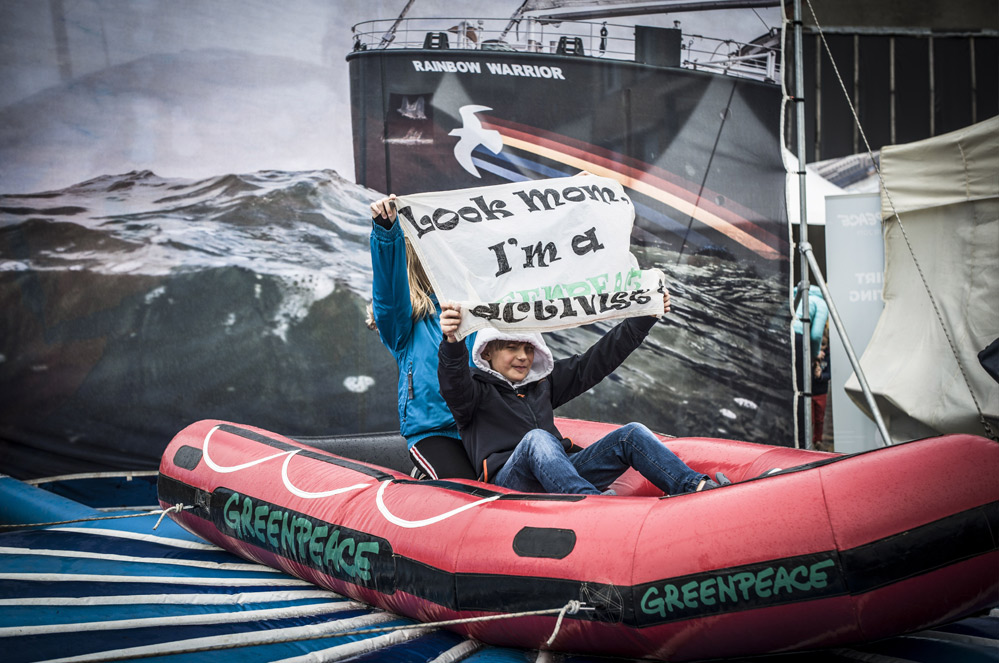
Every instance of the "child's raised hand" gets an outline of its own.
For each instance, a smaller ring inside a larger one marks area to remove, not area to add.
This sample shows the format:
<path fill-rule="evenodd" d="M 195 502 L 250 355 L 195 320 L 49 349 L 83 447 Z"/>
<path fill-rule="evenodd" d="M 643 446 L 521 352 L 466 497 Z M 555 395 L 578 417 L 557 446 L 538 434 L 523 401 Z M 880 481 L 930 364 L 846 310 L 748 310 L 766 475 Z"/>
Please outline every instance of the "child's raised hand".
<path fill-rule="evenodd" d="M 664 288 L 663 293 L 663 308 L 664 306 L 663 315 L 670 313 L 671 308 L 671 304 L 670 295 L 668 289 Z M 651 316 L 658 318 L 658 315 Z"/>
<path fill-rule="evenodd" d="M 440 319 L 440 324 L 442 333 L 447 342 L 452 343 L 457 341 L 455 334 L 460 324 L 462 315 L 460 305 L 456 303 L 441 303 L 442 311 Z"/>
<path fill-rule="evenodd" d="M 369 204 L 370 206 L 372 219 L 380 217 L 387 220 L 394 221 L 396 217 L 396 207 L 395 203 L 396 197 L 395 193 Z"/>

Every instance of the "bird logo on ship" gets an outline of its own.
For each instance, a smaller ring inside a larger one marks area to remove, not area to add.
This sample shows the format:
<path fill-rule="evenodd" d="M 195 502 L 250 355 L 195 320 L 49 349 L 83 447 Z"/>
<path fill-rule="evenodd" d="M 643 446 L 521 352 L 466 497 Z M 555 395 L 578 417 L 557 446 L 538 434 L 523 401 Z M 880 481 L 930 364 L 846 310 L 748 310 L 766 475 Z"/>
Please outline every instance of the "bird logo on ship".
<path fill-rule="evenodd" d="M 492 108 L 480 105 L 465 105 L 458 110 L 462 121 L 462 126 L 451 131 L 449 135 L 459 137 L 458 141 L 454 147 L 454 155 L 459 164 L 468 172 L 477 178 L 482 178 L 472 158 L 472 153 L 480 144 L 495 154 L 499 154 L 503 147 L 502 135 L 497 131 L 483 128 L 479 119 L 475 113 L 492 110 Z"/>

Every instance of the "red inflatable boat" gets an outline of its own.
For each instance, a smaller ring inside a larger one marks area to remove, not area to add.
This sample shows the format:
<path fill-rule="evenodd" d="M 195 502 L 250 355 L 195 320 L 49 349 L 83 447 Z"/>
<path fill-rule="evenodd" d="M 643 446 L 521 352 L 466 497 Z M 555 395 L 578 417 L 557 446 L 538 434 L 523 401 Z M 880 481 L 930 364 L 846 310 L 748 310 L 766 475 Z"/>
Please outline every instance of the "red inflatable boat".
<path fill-rule="evenodd" d="M 546 646 L 558 620 L 555 613 L 457 624 L 452 629 L 490 644 L 679 661 L 834 647 L 932 627 L 999 604 L 999 444 L 979 436 L 955 435 L 921 440 L 849 456 L 714 439 L 666 439 L 668 446 L 695 469 L 710 474 L 722 471 L 735 483 L 715 490 L 666 498 L 632 471 L 616 483 L 617 497 L 523 494 L 472 481 L 416 481 L 400 472 L 321 451 L 272 432 L 219 421 L 202 421 L 181 431 L 163 454 L 158 495 L 164 508 L 179 502 L 193 507 L 172 516 L 188 530 L 232 552 L 397 614 L 428 621 L 554 610 L 578 600 L 584 609 L 564 617 L 553 644 Z M 599 438 L 611 425 L 560 419 L 561 433 L 582 444 Z"/>

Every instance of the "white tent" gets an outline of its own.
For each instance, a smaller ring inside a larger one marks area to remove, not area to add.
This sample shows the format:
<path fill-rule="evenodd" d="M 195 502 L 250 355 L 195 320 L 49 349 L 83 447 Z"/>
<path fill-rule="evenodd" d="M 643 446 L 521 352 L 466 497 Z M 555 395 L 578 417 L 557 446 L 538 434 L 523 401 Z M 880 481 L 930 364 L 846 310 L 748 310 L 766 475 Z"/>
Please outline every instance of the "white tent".
<path fill-rule="evenodd" d="M 910 144 L 884 147 L 880 158 L 884 182 L 881 199 L 885 243 L 884 310 L 860 363 L 895 442 L 943 433 L 965 432 L 986 435 L 979 409 L 995 431 L 999 431 L 999 386 L 982 367 L 976 355 L 999 336 L 999 117 L 947 134 Z M 862 408 L 866 408 L 855 374 L 846 384 L 847 393 Z"/>
<path fill-rule="evenodd" d="M 826 197 L 843 194 L 845 190 L 829 181 L 816 171 L 814 165 L 806 165 L 806 207 L 807 223 L 811 226 L 821 226 L 825 224 Z M 800 168 L 798 157 L 784 147 L 784 159 L 788 174 L 786 178 L 786 192 L 788 223 L 795 228 L 800 225 L 799 178 L 797 173 Z"/>

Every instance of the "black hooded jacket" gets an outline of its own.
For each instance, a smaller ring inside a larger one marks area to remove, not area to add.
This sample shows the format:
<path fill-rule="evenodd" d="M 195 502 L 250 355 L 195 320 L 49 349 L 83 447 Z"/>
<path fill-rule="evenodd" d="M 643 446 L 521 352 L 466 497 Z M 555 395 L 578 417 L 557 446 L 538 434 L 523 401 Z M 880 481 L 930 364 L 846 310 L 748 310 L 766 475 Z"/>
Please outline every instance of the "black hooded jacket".
<path fill-rule="evenodd" d="M 464 446 L 473 464 L 480 471 L 479 480 L 492 481 L 526 433 L 533 429 L 544 429 L 559 439 L 563 439 L 554 422 L 554 409 L 590 389 L 611 373 L 640 345 L 656 322 L 652 315 L 625 319 L 582 354 L 556 361 L 550 373 L 535 381 L 514 386 L 503 378 L 469 365 L 468 351 L 464 343 L 448 343 L 445 338 L 440 345 L 438 374 L 441 392 L 457 423 Z"/>

